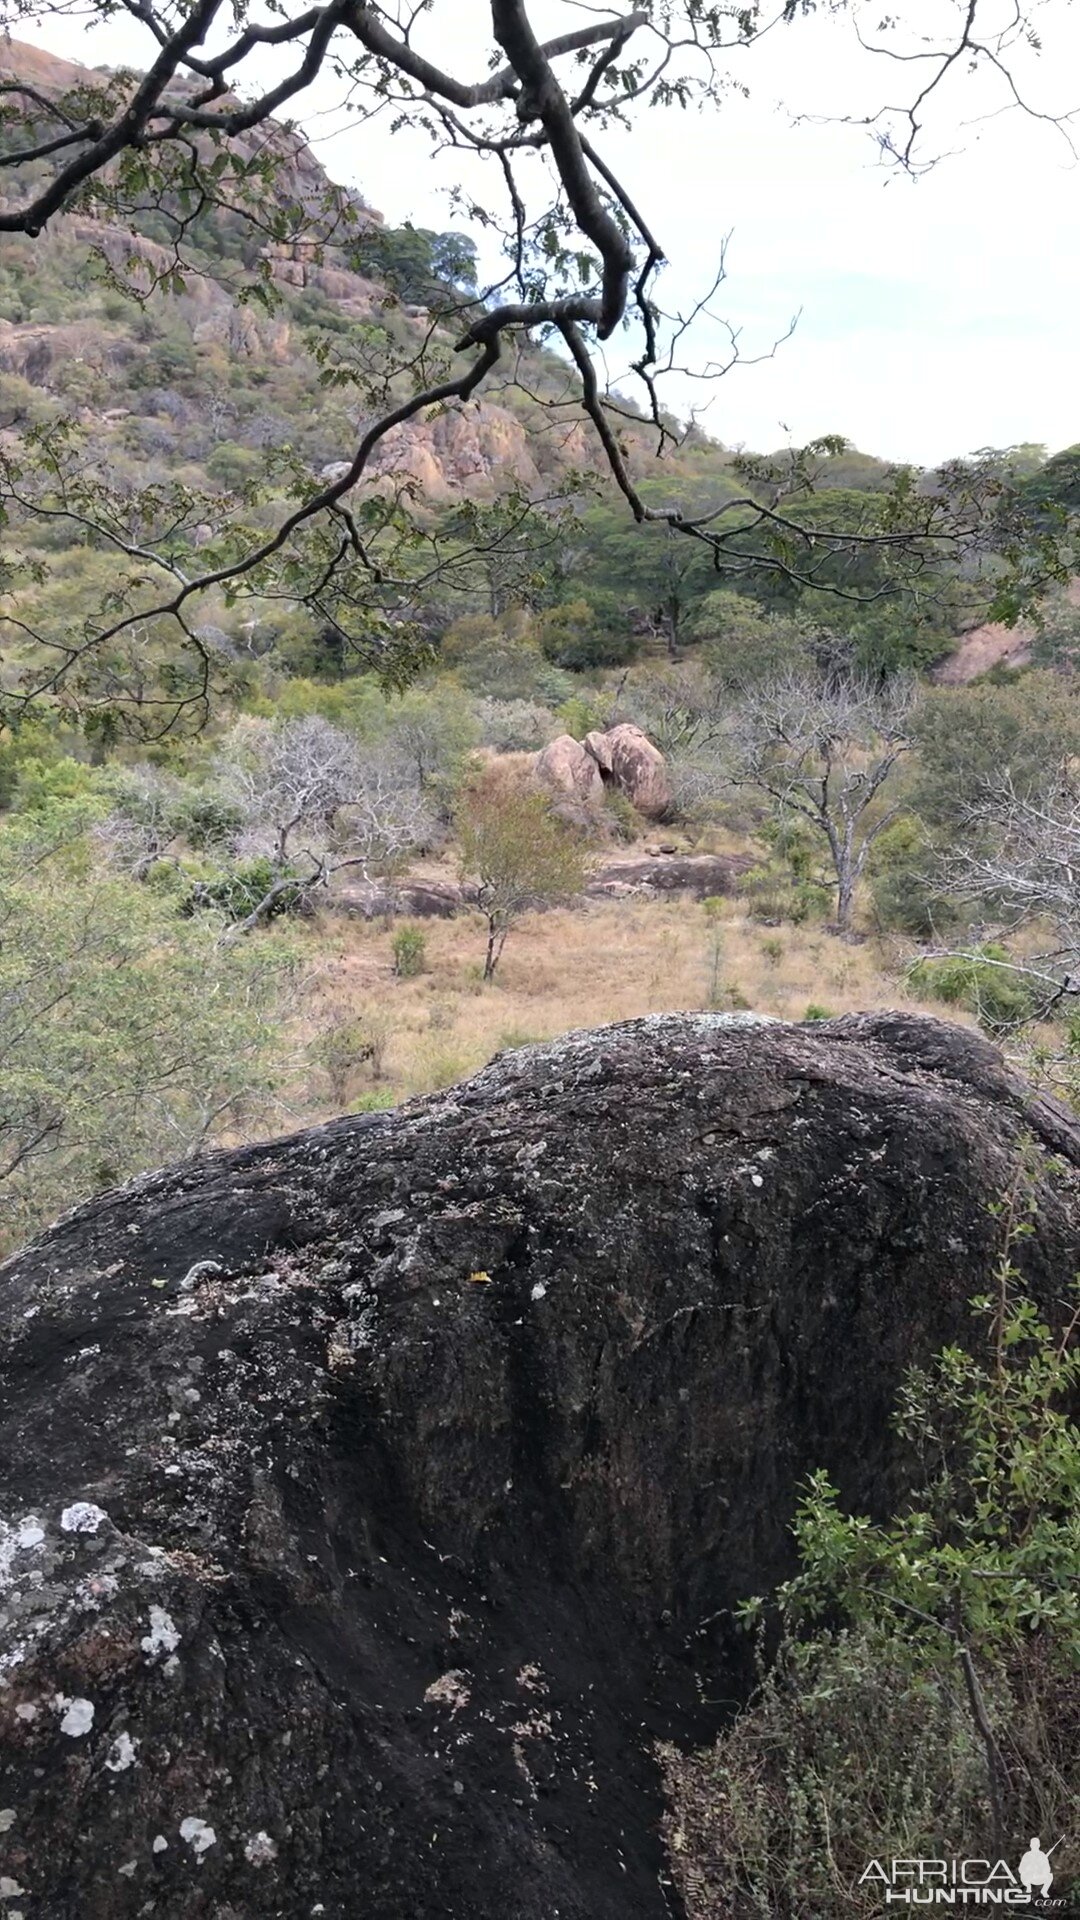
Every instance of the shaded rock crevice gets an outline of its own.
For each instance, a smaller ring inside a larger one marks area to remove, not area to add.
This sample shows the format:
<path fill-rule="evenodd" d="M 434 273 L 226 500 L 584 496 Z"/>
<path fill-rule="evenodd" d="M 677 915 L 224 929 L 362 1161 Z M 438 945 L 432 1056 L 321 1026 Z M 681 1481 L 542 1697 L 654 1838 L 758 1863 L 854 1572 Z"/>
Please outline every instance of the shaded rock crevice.
<path fill-rule="evenodd" d="M 986 1283 L 998 1243 L 989 1208 L 1036 1137 L 1039 1233 L 1021 1249 L 1032 1288 L 1050 1304 L 1076 1267 L 1080 1135 L 1067 1113 L 1023 1086 L 978 1035 L 900 1013 L 852 1017 L 811 1027 L 732 1024 L 722 1016 L 659 1016 L 512 1052 L 446 1095 L 158 1173 L 76 1211 L 0 1271 L 0 1803 L 13 1817 L 0 1837 L 0 1866 L 32 1920 L 304 1915 L 602 1920 L 678 1914 L 657 1831 L 661 1812 L 653 1740 L 706 1737 L 730 1682 L 723 1611 L 786 1572 L 795 1489 L 811 1467 L 828 1466 L 847 1498 L 881 1511 L 903 1474 L 887 1420 L 904 1366 L 969 1329 L 967 1300 Z"/>

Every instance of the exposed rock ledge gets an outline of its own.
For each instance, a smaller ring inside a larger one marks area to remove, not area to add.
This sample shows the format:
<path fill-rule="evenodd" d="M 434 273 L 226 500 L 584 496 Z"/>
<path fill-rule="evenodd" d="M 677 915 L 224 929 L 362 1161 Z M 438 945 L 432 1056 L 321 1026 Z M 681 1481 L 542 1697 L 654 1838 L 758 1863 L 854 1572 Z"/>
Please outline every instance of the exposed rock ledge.
<path fill-rule="evenodd" d="M 658 898 L 678 892 L 698 898 L 733 894 L 740 875 L 755 865 L 753 856 L 739 854 L 686 854 L 678 855 L 631 855 L 614 858 L 600 864 L 588 878 L 583 899 Z M 333 912 L 367 920 L 398 916 L 446 918 L 477 903 L 478 891 L 476 885 L 406 877 L 402 882 L 353 882 L 333 887 L 325 897 L 317 896 L 318 902 Z"/>
<path fill-rule="evenodd" d="M 966 1300 L 985 1280 L 997 1233 L 986 1206 L 1009 1180 L 1025 1132 L 1039 1140 L 1040 1230 L 1022 1254 L 1041 1297 L 1061 1293 L 1076 1264 L 1080 1138 L 1068 1115 L 1011 1079 L 993 1048 L 968 1032 L 904 1015 L 868 1015 L 805 1029 L 690 1016 L 639 1021 L 504 1055 L 469 1084 L 391 1115 L 364 1116 L 150 1177 L 77 1211 L 0 1271 L 0 1889 L 26 1920 L 347 1920 L 668 1920 L 679 1905 L 665 1884 L 652 1739 L 708 1732 L 702 1698 L 724 1696 L 717 1613 L 781 1572 L 796 1482 L 820 1462 L 857 1501 L 880 1503 L 895 1476 L 887 1415 L 903 1364 L 967 1327 Z"/>

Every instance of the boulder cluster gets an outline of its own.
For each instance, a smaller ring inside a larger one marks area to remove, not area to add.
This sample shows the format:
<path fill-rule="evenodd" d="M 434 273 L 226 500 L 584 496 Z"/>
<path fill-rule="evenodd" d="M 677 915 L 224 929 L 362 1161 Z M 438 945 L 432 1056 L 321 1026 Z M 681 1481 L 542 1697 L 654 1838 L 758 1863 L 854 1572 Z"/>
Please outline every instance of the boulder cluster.
<path fill-rule="evenodd" d="M 672 806 L 671 784 L 663 755 L 638 725 L 624 721 L 605 731 L 592 730 L 580 742 L 567 733 L 557 737 L 537 756 L 535 775 L 559 797 L 595 814 L 603 804 L 605 787 L 610 785 L 623 794 L 641 816 L 658 822 L 668 817 Z"/>

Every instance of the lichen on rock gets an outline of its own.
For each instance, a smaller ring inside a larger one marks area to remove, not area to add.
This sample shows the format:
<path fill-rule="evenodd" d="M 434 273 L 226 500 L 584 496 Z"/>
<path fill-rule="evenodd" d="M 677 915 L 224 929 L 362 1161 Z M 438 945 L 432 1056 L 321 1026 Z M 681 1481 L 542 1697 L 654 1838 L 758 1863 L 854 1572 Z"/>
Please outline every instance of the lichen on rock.
<path fill-rule="evenodd" d="M 458 1920 L 670 1920 L 655 1741 L 707 1739 L 737 1680 L 724 1610 L 786 1573 L 795 1490 L 811 1467 L 825 1466 L 859 1510 L 886 1511 L 903 1471 L 888 1416 L 904 1366 L 964 1333 L 998 1248 L 990 1205 L 1032 1153 L 1040 1227 L 1019 1252 L 1031 1287 L 1048 1308 L 1065 1295 L 1080 1235 L 1080 1136 L 1069 1114 L 1013 1077 L 994 1048 L 971 1032 L 905 1014 L 872 1014 L 802 1027 L 712 1015 L 657 1016 L 510 1052 L 446 1094 L 148 1176 L 75 1212 L 0 1270 L 0 1802 L 0 1870 L 32 1920 L 293 1920 L 302 1915 Z M 70 1521 L 81 1505 L 103 1516 L 94 1528 Z"/>

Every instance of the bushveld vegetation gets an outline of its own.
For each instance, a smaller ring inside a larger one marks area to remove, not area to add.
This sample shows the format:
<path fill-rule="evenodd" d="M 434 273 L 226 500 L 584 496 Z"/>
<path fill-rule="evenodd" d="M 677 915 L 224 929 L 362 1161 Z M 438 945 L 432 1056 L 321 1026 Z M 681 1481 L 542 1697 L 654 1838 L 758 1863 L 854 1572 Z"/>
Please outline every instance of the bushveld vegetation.
<path fill-rule="evenodd" d="M 924 472 L 888 466 L 834 436 L 762 456 L 734 452 L 670 417 L 659 392 L 689 325 L 654 297 L 662 247 L 594 145 L 624 112 L 720 97 L 726 36 L 753 41 L 757 12 L 651 6 L 540 47 L 521 0 L 494 0 L 495 54 L 474 84 L 440 72 L 369 5 L 312 9 L 193 50 L 196 19 L 139 3 L 152 74 L 32 72 L 6 87 L 0 119 L 0 314 L 7 323 L 0 392 L 0 1249 L 7 1250 L 71 1203 L 164 1160 L 448 1086 L 498 1052 L 584 1024 L 689 1006 L 817 1021 L 861 1006 L 923 1007 L 980 1025 L 1066 1098 L 1080 1099 L 1080 788 L 1075 449 L 1004 448 Z M 1016 1247 L 1037 1225 L 1020 1193 L 1005 1203 L 1001 1262 L 979 1313 L 989 1340 L 906 1380 L 897 1419 L 921 1466 L 910 1504 L 881 1526 L 847 1514 L 821 1475 L 807 1487 L 794 1524 L 799 1571 L 746 1622 L 768 1621 L 758 1691 L 713 1753 L 667 1756 L 673 1855 L 694 1920 L 868 1911 L 854 1877 L 887 1828 L 892 1850 L 1067 1826 L 1077 1783 L 1075 1325 L 1051 1333 L 1025 1298 Z M 505 216 L 458 199 L 464 216 L 502 226 L 506 272 L 485 287 L 467 235 L 387 226 L 269 118 L 319 71 L 333 36 L 360 115 L 423 109 L 440 155 L 464 146 L 496 158 Z M 669 817 L 646 822 L 611 786 L 592 811 L 536 784 L 537 750 L 627 720 L 666 756 Z M 662 840 L 676 852 L 740 855 L 722 898 L 582 898 L 592 866 Z M 1024 614 L 1034 622 L 1027 666 L 966 687 L 933 677 L 976 622 Z M 977 0 L 955 47 L 932 55 L 927 93 L 1001 54 L 977 38 Z M 251 46 L 269 39 L 300 64 L 274 93 L 233 94 Z M 408 880 L 462 893 L 451 917 L 394 916 L 392 888 Z M 604 386 L 601 346 L 634 328 L 634 398 Z M 905 114 L 880 129 L 883 155 L 918 165 L 921 122 Z M 551 162 L 537 204 L 523 148 Z M 810 33 L 812 7 L 788 5 L 786 26 Z"/>

